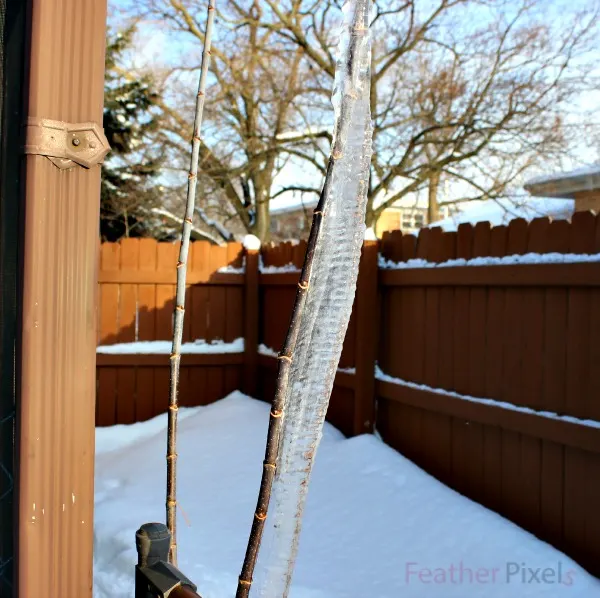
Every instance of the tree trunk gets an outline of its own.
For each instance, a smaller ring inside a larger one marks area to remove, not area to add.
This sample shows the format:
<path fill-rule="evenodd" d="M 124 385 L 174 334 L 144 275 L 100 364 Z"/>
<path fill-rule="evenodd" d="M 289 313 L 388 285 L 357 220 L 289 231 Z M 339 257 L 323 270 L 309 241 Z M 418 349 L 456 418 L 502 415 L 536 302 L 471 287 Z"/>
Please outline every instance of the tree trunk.
<path fill-rule="evenodd" d="M 441 177 L 439 171 L 434 171 L 429 179 L 428 188 L 428 224 L 440 220 L 438 198 L 438 191 Z"/>
<path fill-rule="evenodd" d="M 252 233 L 260 239 L 262 243 L 267 243 L 270 239 L 270 222 L 269 199 L 267 194 L 264 190 L 257 194 L 255 220 L 252 229 Z"/>
<path fill-rule="evenodd" d="M 381 213 L 377 213 L 373 208 L 372 200 L 369 200 L 366 211 L 365 219 L 365 223 L 367 228 L 371 227 L 375 228 L 377 224 L 378 219 Z"/>

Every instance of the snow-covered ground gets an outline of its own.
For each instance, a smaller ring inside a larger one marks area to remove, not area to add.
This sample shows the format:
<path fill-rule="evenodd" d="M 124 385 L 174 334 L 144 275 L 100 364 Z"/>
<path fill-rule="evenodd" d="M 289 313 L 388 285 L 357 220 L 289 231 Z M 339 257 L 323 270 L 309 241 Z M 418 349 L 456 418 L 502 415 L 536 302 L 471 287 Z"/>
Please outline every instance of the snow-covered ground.
<path fill-rule="evenodd" d="M 461 598 L 600 597 L 600 582 L 582 571 L 571 559 L 496 514 L 448 489 L 375 437 L 366 435 L 349 439 L 327 424 L 313 474 L 291 598 Z M 178 491 L 180 504 L 178 525 L 179 567 L 196 582 L 203 598 L 233 598 L 255 503 L 261 471 L 269 406 L 236 392 L 211 406 L 180 410 Z M 143 521 L 164 521 L 165 448 L 166 415 L 144 423 L 96 430 L 95 598 L 129 598 L 133 597 L 134 532 Z"/>

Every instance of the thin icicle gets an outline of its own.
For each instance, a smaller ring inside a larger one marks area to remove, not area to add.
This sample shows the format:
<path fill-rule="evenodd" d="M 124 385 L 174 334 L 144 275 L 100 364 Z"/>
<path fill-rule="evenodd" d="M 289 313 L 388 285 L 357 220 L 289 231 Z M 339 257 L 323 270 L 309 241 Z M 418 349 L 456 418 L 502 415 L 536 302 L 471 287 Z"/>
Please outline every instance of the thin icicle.
<path fill-rule="evenodd" d="M 308 295 L 299 326 L 299 333 L 293 354 L 283 416 L 283 428 L 263 545 L 258 562 L 258 581 L 251 594 L 265 598 L 284 598 L 288 595 L 297 552 L 304 505 L 315 454 L 321 438 L 322 430 L 354 298 L 361 250 L 365 229 L 364 225 L 371 150 L 372 131 L 370 113 L 370 42 L 369 29 L 371 0 L 346 0 L 333 97 L 336 121 L 330 181 L 326 181 L 326 194 L 321 233 L 315 249 Z"/>

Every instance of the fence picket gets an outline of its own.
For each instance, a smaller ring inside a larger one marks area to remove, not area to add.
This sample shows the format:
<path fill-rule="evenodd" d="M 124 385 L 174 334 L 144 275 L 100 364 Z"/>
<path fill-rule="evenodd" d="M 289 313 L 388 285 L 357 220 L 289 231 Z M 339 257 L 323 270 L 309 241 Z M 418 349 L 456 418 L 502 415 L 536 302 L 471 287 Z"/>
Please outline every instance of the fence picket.
<path fill-rule="evenodd" d="M 434 287 L 429 287 L 425 289 L 425 332 L 423 336 L 425 344 L 425 354 L 423 378 L 423 383 L 434 388 L 438 385 L 438 364 L 439 342 L 440 310 L 440 292 L 438 288 Z M 430 241 L 428 251 L 426 258 L 429 261 L 439 261 L 440 254 L 439 249 L 441 247 L 440 240 L 443 231 L 438 227 L 430 229 Z"/>
<path fill-rule="evenodd" d="M 416 253 L 417 239 L 414 235 L 407 234 L 402 236 L 402 242 L 401 249 L 398 253 L 401 255 L 401 260 L 393 260 L 396 261 L 407 261 L 416 257 Z"/>
<path fill-rule="evenodd" d="M 137 336 L 139 341 L 151 341 L 156 339 L 156 284 L 143 284 L 138 286 L 138 313 Z M 155 389 L 154 380 L 154 370 L 150 368 L 136 368 L 136 421 L 145 421 L 155 415 L 154 398 Z M 158 243 L 152 239 L 139 239 L 139 266 L 141 271 L 156 272 Z"/>
<path fill-rule="evenodd" d="M 259 300 L 259 255 L 257 251 L 246 251 L 246 263 L 244 297 L 244 335 L 245 343 L 243 389 L 249 396 L 255 396 L 258 388 L 257 372 L 258 362 L 259 327 L 259 315 L 260 311 Z"/>
<path fill-rule="evenodd" d="M 302 239 L 293 249 L 293 262 L 296 267 L 300 269 L 304 266 L 304 260 L 307 248 L 307 242 Z"/>
<path fill-rule="evenodd" d="M 451 478 L 451 426 L 448 416 L 428 411 L 421 411 L 421 424 L 423 444 L 427 447 L 422 456 L 424 465 L 437 477 L 450 484 Z M 439 379 L 440 321 L 440 289 L 436 287 L 427 287 L 425 291 L 425 331 L 424 338 L 425 348 L 423 378 L 423 383 L 434 388 L 440 386 Z M 432 227 L 429 232 L 429 241 L 426 253 L 423 257 L 429 261 L 436 262 L 444 261 L 442 238 L 443 232 L 440 227 Z"/>
<path fill-rule="evenodd" d="M 138 299 L 137 295 L 138 285 L 132 284 L 121 284 L 119 291 L 119 327 L 117 337 L 117 342 L 131 342 L 136 340 L 136 332 L 137 306 Z M 120 270 L 137 270 L 139 266 L 139 239 L 124 239 L 120 244 Z"/>
<path fill-rule="evenodd" d="M 383 250 L 386 252 L 383 254 L 385 258 L 393 262 L 397 262 L 406 261 L 406 259 L 403 255 L 404 244 L 402 231 L 398 230 L 394 230 L 386 237 L 387 241 L 386 240 L 387 245 L 384 245 Z M 413 243 L 410 239 L 408 242 Z"/>
<path fill-rule="evenodd" d="M 191 340 L 202 339 L 207 339 L 208 321 L 210 316 L 209 305 L 209 290 L 207 285 L 194 285 L 191 289 L 191 310 L 192 314 L 190 319 L 191 335 Z M 208 277 L 211 268 L 210 259 L 210 244 L 206 241 L 197 241 L 192 244 L 192 265 L 193 271 Z"/>
<path fill-rule="evenodd" d="M 352 428 L 355 435 L 372 432 L 374 427 L 375 411 L 375 387 L 374 372 L 377 356 L 378 322 L 378 244 L 374 242 L 366 242 L 363 246 L 360 264 L 360 270 L 357 285 L 354 320 L 356 324 L 355 336 L 354 361 L 356 370 L 355 382 L 353 424 Z"/>
<path fill-rule="evenodd" d="M 236 242 L 231 242 L 226 245 L 227 255 L 227 265 L 236 268 L 241 268 L 244 256 L 243 247 L 242 243 Z"/>
<path fill-rule="evenodd" d="M 530 252 L 543 254 L 549 252 L 549 247 L 547 242 L 550 231 L 550 220 L 546 217 L 540 217 L 531 221 L 529 225 L 528 245 L 527 250 Z"/>
<path fill-rule="evenodd" d="M 503 320 L 503 359 L 502 400 L 519 405 L 524 404 L 522 387 L 523 371 L 522 366 L 524 338 L 522 324 L 523 289 L 509 287 L 505 290 Z M 520 495 L 521 489 L 520 477 L 521 457 L 521 434 L 508 430 L 502 430 L 502 493 L 505 511 L 512 520 L 523 523 L 523 502 Z M 506 255 L 520 255 L 527 252 L 529 226 L 523 218 L 510 221 L 507 231 Z"/>
<path fill-rule="evenodd" d="M 596 226 L 596 218 L 593 212 L 575 212 L 572 217 L 570 229 L 571 233 L 570 246 L 570 252 L 580 254 L 589 254 L 594 253 Z"/>
<path fill-rule="evenodd" d="M 218 339 L 222 340 L 226 337 L 227 300 L 228 290 L 225 286 L 211 284 L 209 287 L 209 313 L 210 315 L 207 327 L 207 338 L 211 340 Z M 227 265 L 227 248 L 223 246 L 218 246 L 212 245 L 210 249 L 209 259 L 211 276 L 221 268 Z"/>
<path fill-rule="evenodd" d="M 119 284 L 104 284 L 101 288 L 99 300 L 100 304 L 99 313 L 100 317 L 99 326 L 99 336 L 100 344 L 115 342 L 119 332 Z M 120 245 L 115 243 L 103 243 L 101 247 L 100 262 L 101 260 L 101 268 L 106 271 L 115 271 L 120 269 Z"/>
<path fill-rule="evenodd" d="M 99 343 L 113 343 L 117 341 L 119 330 L 119 284 L 106 284 L 100 289 L 99 298 Z M 113 425 L 116 421 L 117 381 L 117 370 L 113 368 L 104 368 L 97 373 L 98 380 L 97 387 L 97 403 L 98 425 L 103 426 Z M 120 264 L 120 245 L 112 243 L 105 243 L 101 245 L 100 258 L 100 267 L 107 271 L 118 271 Z"/>
<path fill-rule="evenodd" d="M 473 396 L 485 397 L 485 359 L 487 347 L 487 290 L 483 288 L 471 288 L 470 295 L 471 304 L 469 311 L 469 362 L 468 369 L 469 391 Z M 480 257 L 489 255 L 490 241 L 490 232 L 491 228 L 489 222 L 483 222 L 476 225 L 473 232 L 473 242 L 472 257 Z"/>
<path fill-rule="evenodd" d="M 155 314 L 156 306 L 156 290 L 154 284 L 142 284 L 138 286 L 138 322 L 137 339 L 141 341 L 156 340 Z M 157 259 L 157 242 L 153 239 L 141 239 L 139 242 L 139 266 L 140 270 L 150 272 L 156 271 Z"/>
<path fill-rule="evenodd" d="M 157 284 L 155 289 L 156 295 L 156 340 L 171 340 L 173 330 L 172 326 L 175 303 L 175 285 L 171 284 Z M 156 267 L 157 271 L 163 271 L 173 270 L 176 266 L 178 259 L 178 246 L 174 243 L 157 243 L 157 263 Z"/>
<path fill-rule="evenodd" d="M 453 339 L 454 363 L 453 386 L 456 391 L 463 394 L 468 394 L 472 392 L 469 384 L 469 357 L 470 289 L 466 288 L 456 288 L 454 292 L 454 322 Z M 462 259 L 471 259 L 473 249 L 473 227 L 469 224 L 461 224 L 458 228 L 456 244 L 456 257 Z"/>
<path fill-rule="evenodd" d="M 569 288 L 568 295 L 567 331 L 566 345 L 567 349 L 566 396 L 566 404 L 567 412 L 577 417 L 588 418 L 588 399 L 586 395 L 590 380 L 589 359 L 591 343 L 590 332 L 591 314 L 592 308 L 590 290 L 585 288 Z M 592 213 L 574 213 L 570 229 L 570 252 L 586 252 L 593 247 L 594 223 Z"/>
<path fill-rule="evenodd" d="M 480 501 L 483 488 L 484 471 L 483 452 L 483 427 L 477 422 L 467 421 L 454 417 L 452 421 L 452 458 L 457 487 Z M 473 394 L 469 376 L 470 356 L 473 349 L 470 344 L 471 333 L 472 289 L 467 288 L 455 288 L 454 341 L 455 354 L 454 367 L 454 386 L 458 393 Z M 462 224 L 457 228 L 456 257 L 468 260 L 473 257 L 474 245 L 474 228 L 469 224 Z"/>
<path fill-rule="evenodd" d="M 600 253 L 600 213 L 596 213 L 595 224 L 594 242 L 593 246 L 593 253 Z"/>
<path fill-rule="evenodd" d="M 190 373 L 193 368 L 181 364 L 179 378 L 179 405 L 185 407 L 189 407 L 197 405 L 195 398 L 196 389 L 194 389 L 190 383 Z"/>

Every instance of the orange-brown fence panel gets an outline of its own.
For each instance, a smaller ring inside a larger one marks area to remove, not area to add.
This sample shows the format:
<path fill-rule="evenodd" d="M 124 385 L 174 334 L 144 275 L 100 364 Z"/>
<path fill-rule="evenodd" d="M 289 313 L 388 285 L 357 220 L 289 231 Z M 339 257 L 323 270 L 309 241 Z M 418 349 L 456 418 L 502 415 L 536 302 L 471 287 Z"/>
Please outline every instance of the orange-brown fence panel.
<path fill-rule="evenodd" d="M 384 439 L 422 467 L 467 496 L 495 510 L 563 550 L 594 574 L 599 574 L 600 548 L 590 532 L 600 527 L 600 517 L 596 508 L 600 485 L 600 372 L 597 344 L 600 307 L 600 261 L 589 263 L 540 263 L 443 267 L 416 267 L 380 270 L 381 311 L 382 315 L 379 364 L 384 373 L 401 380 L 394 383 L 382 378 L 377 382 L 378 406 L 377 426 Z M 552 253 L 599 254 L 600 219 L 592 213 L 576 213 L 571 223 L 536 219 L 530 223 L 516 218 L 507 226 L 461 225 L 455 234 L 433 229 L 420 233 L 418 240 L 397 233 L 385 236 L 380 247 L 385 258 L 399 263 L 417 257 L 434 263 L 451 259 Z M 425 385 L 431 388 L 415 388 L 400 381 Z"/>
<path fill-rule="evenodd" d="M 100 251 L 98 329 L 99 345 L 152 341 L 171 341 L 177 263 L 179 243 L 161 243 L 151 239 L 127 239 L 117 243 L 103 243 Z M 242 269 L 242 246 L 238 242 L 221 247 L 204 242 L 194 242 L 190 254 L 184 330 L 184 343 L 198 340 L 231 342 L 244 336 L 244 275 Z M 123 354 L 98 354 L 96 420 L 102 426 L 146 420 L 166 410 L 170 370 L 168 353 L 152 354 L 152 348 L 140 348 L 141 353 L 134 356 L 125 345 Z M 180 402 L 182 406 L 207 404 L 240 387 L 241 367 L 241 354 L 226 353 L 222 355 L 200 354 L 183 354 L 180 378 Z"/>

